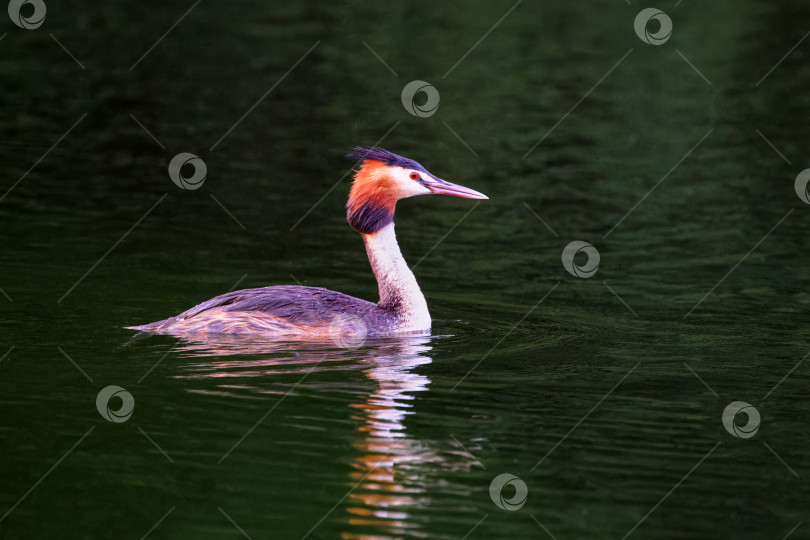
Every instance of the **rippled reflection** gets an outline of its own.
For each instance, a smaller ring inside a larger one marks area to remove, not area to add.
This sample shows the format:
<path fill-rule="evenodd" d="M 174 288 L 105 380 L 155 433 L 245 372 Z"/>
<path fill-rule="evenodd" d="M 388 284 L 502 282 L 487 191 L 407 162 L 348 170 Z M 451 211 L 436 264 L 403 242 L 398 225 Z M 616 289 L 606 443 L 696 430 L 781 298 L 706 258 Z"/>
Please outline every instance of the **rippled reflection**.
<path fill-rule="evenodd" d="M 372 390 L 358 393 L 355 386 L 351 395 L 361 396 L 352 405 L 352 419 L 359 421 L 353 446 L 359 452 L 352 464 L 353 470 L 347 480 L 348 495 L 342 506 L 348 514 L 344 521 L 348 527 L 340 534 L 343 539 L 368 540 L 403 536 L 427 536 L 408 511 L 418 507 L 423 508 L 429 501 L 427 479 L 430 471 L 443 468 L 466 469 L 477 463 L 468 454 L 448 449 L 448 442 L 441 443 L 444 451 L 437 449 L 437 443 L 417 439 L 408 435 L 405 423 L 406 417 L 413 414 L 416 395 L 428 389 L 432 380 L 417 371 L 419 367 L 431 363 L 431 337 L 392 338 L 367 342 L 358 349 L 338 349 L 332 344 L 262 342 L 240 338 L 222 338 L 216 341 L 200 344 L 181 343 L 172 350 L 204 361 L 187 364 L 184 378 L 221 378 L 215 393 L 242 397 L 245 392 L 284 393 L 259 384 L 247 385 L 244 377 L 264 377 L 281 374 L 301 373 L 300 386 L 318 392 L 317 373 L 340 370 L 361 370 L 374 384 Z M 243 379 L 231 385 L 228 378 Z"/>
<path fill-rule="evenodd" d="M 416 506 L 425 491 L 424 481 L 420 481 L 420 465 L 439 458 L 427 445 L 408 436 L 403 422 L 406 416 L 413 413 L 412 404 L 416 393 L 427 389 L 430 379 L 413 371 L 416 367 L 431 362 L 427 338 L 416 342 L 404 342 L 380 348 L 373 357 L 365 374 L 377 383 L 377 389 L 362 402 L 353 405 L 357 412 L 354 418 L 364 422 L 358 429 L 360 436 L 354 445 L 361 453 L 354 464 L 355 470 L 352 474 L 354 488 L 350 495 L 348 509 L 352 530 L 342 536 L 347 539 L 365 539 L 380 538 L 369 529 L 383 530 L 390 534 L 414 533 L 415 524 L 409 518 L 407 509 Z"/>

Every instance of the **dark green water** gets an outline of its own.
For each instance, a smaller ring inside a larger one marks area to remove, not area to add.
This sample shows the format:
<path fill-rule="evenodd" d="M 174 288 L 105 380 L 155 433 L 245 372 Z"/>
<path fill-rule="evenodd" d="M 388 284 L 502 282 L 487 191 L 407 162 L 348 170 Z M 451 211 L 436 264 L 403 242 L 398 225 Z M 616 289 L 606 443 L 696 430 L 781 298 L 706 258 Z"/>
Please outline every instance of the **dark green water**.
<path fill-rule="evenodd" d="M 810 7 L 796 2 L 667 2 L 656 5 L 672 20 L 672 36 L 660 46 L 642 42 L 632 23 L 644 5 L 621 2 L 507 2 L 164 3 L 147 9 L 136 4 L 49 2 L 43 26 L 27 31 L 0 16 L 0 164 L 0 486 L 0 538 L 809 538 L 810 408 L 807 402 L 810 294 L 807 247 L 810 207 L 794 193 L 794 179 L 809 166 L 807 120 L 810 115 Z M 230 289 L 299 282 L 375 299 L 376 287 L 359 238 L 344 220 L 349 148 L 378 144 L 424 163 L 433 173 L 489 194 L 489 202 L 425 197 L 401 202 L 397 215 L 399 241 L 428 299 L 435 324 L 432 337 L 368 342 L 358 349 L 284 343 L 262 349 L 224 342 L 203 349 L 163 337 L 133 341 L 124 326 L 163 318 Z M 191 192 L 175 187 L 166 169 L 179 152 L 196 153 L 208 167 L 204 186 Z M 573 277 L 560 264 L 564 247 L 577 239 L 597 248 L 602 263 L 591 278 Z M 426 80 L 440 93 L 440 105 L 430 117 L 413 116 L 401 105 L 401 89 L 412 80 Z M 107 422 L 96 408 L 97 394 L 111 384 L 127 389 L 135 410 L 126 422 Z M 734 437 L 720 419 L 733 401 L 749 402 L 761 416 L 755 436 Z M 507 472 L 526 485 L 526 504 L 512 511 L 499 508 L 489 495 L 492 480 Z"/>

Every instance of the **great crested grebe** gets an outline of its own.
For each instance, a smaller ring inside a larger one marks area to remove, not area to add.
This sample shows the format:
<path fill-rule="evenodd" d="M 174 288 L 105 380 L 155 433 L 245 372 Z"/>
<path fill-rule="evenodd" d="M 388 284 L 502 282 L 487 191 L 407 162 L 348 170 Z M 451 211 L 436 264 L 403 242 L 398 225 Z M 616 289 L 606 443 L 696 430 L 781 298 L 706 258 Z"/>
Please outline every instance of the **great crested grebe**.
<path fill-rule="evenodd" d="M 347 204 L 347 219 L 352 228 L 361 234 L 373 272 L 378 282 L 380 299 L 377 304 L 323 288 L 300 286 L 272 286 L 235 291 L 212 298 L 174 317 L 129 329 L 192 338 L 213 334 L 244 334 L 270 338 L 288 336 L 320 338 L 334 334 L 335 321 L 349 321 L 350 326 L 362 325 L 366 335 L 379 337 L 430 331 L 431 320 L 425 299 L 412 272 L 402 256 L 394 233 L 394 213 L 397 200 L 419 195 L 437 194 L 476 199 L 488 199 L 485 195 L 471 189 L 442 180 L 429 172 L 417 162 L 376 147 L 358 147 L 345 157 L 362 160 L 362 165 L 355 173 Z"/>

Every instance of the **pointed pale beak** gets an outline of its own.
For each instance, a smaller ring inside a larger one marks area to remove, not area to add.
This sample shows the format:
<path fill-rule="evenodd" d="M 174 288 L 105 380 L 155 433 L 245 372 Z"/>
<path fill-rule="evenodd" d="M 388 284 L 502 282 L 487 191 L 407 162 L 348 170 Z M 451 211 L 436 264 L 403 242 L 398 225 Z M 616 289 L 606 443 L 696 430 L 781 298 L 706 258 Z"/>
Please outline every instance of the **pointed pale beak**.
<path fill-rule="evenodd" d="M 463 186 L 444 181 L 439 179 L 433 180 L 431 181 L 427 181 L 422 184 L 434 194 L 446 195 L 463 198 L 478 199 L 488 199 L 487 196 L 479 192 Z"/>

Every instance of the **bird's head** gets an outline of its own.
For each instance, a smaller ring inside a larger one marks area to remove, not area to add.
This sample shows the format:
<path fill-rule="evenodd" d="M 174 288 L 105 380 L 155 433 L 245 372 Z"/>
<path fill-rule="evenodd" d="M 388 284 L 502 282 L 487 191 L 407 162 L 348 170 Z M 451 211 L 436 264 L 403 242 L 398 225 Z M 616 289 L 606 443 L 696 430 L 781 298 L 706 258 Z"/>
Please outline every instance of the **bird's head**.
<path fill-rule="evenodd" d="M 375 233 L 393 221 L 396 202 L 401 199 L 419 195 L 438 194 L 477 199 L 488 199 L 486 195 L 465 187 L 442 180 L 429 172 L 418 162 L 400 156 L 378 147 L 356 147 L 354 151 L 345 157 L 362 160 L 361 166 L 355 173 L 347 204 L 347 219 L 352 227 L 360 233 L 369 234 Z"/>

